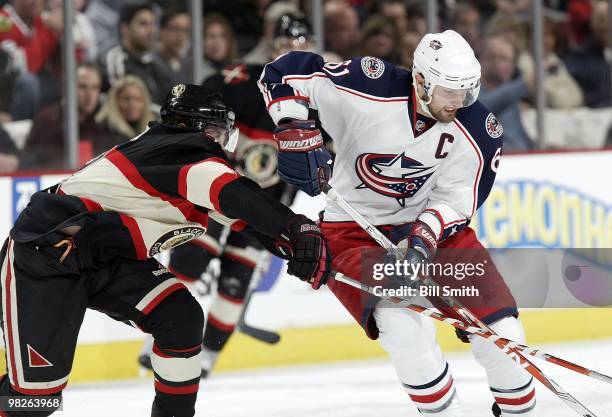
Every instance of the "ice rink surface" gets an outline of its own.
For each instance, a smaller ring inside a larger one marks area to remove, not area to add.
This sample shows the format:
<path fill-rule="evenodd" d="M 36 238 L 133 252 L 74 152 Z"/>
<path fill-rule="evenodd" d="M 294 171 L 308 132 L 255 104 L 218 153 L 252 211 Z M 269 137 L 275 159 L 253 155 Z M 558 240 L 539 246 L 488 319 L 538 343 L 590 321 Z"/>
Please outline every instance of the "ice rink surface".
<path fill-rule="evenodd" d="M 418 413 L 399 385 L 391 364 L 386 360 L 378 360 L 307 366 L 301 366 L 219 374 L 201 384 L 196 411 L 197 416 L 222 417 L 419 417 Z M 153 394 L 152 379 L 144 379 L 116 384 L 74 386 L 66 389 L 64 397 L 64 411 L 57 416 L 70 417 L 148 417 Z M 463 405 L 465 417 L 492 417 L 490 410 L 492 401 L 483 370 L 468 353 L 447 355 Z M 540 368 L 590 409 L 598 417 L 612 417 L 612 386 L 542 361 L 534 360 Z M 612 340 L 540 346 L 547 352 L 612 376 Z M 576 413 L 538 383 L 538 402 L 542 417 L 576 416 Z M 340 345 L 329 349 L 342 349 Z"/>

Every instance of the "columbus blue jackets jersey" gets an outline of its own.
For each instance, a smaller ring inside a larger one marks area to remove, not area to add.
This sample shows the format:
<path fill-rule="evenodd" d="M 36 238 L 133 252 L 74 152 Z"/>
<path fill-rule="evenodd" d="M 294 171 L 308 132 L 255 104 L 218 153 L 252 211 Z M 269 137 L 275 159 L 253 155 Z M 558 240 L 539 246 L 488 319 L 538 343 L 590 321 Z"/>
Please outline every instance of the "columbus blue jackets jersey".
<path fill-rule="evenodd" d="M 419 219 L 430 225 L 440 240 L 462 229 L 486 199 L 493 184 L 501 155 L 504 129 L 493 114 L 479 102 L 459 110 L 453 123 L 441 123 L 417 114 L 411 73 L 377 58 L 364 57 L 338 63 L 325 63 L 319 55 L 306 52 L 291 52 L 266 65 L 258 84 L 275 123 L 286 116 L 304 120 L 307 116 L 307 106 L 317 110 L 322 125 L 334 140 L 336 156 L 331 184 L 362 214 L 375 225 L 397 224 Z M 325 212 L 325 221 L 339 222 L 352 220 L 341 208 L 328 200 Z"/>
<path fill-rule="evenodd" d="M 273 240 L 282 233 L 293 212 L 263 194 L 257 184 L 234 171 L 220 145 L 204 137 L 197 130 L 173 128 L 157 124 L 143 134 L 108 151 L 56 186 L 35 194 L 16 222 L 10 235 L 17 242 L 39 241 L 52 232 L 72 225 L 81 226 L 81 230 L 75 237 L 79 254 L 86 265 L 95 265 L 116 256 L 140 259 L 146 259 L 205 233 L 210 218 L 237 230 L 250 229 Z"/>

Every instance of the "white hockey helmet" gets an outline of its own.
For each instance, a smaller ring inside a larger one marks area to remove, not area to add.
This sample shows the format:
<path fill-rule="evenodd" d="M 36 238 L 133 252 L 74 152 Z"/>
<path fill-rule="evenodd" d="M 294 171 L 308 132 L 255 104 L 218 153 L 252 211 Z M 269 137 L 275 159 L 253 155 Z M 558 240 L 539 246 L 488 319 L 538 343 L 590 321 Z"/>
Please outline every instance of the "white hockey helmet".
<path fill-rule="evenodd" d="M 428 106 L 434 97 L 442 103 L 455 108 L 467 107 L 476 102 L 480 89 L 481 66 L 468 42 L 459 34 L 452 30 L 447 30 L 441 33 L 429 33 L 422 38 L 414 53 L 413 68 L 413 84 L 416 90 L 417 84 L 415 74 L 421 74 L 424 79 L 424 89 L 427 96 L 425 100 L 417 95 L 423 110 L 429 113 Z"/>

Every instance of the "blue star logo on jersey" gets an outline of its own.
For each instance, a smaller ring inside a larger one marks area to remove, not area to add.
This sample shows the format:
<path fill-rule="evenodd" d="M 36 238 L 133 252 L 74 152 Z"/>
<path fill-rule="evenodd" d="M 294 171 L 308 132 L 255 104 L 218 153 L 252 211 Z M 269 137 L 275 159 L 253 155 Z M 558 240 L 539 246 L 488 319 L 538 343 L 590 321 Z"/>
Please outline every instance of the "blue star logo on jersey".
<path fill-rule="evenodd" d="M 405 205 L 405 199 L 412 197 L 418 192 L 433 173 L 432 167 L 425 166 L 420 162 L 406 156 L 403 152 L 397 155 L 389 154 L 376 154 L 366 153 L 359 156 L 356 161 L 356 172 L 362 183 L 355 188 L 359 189 L 368 188 L 380 194 L 390 197 L 395 198 L 403 208 Z"/>

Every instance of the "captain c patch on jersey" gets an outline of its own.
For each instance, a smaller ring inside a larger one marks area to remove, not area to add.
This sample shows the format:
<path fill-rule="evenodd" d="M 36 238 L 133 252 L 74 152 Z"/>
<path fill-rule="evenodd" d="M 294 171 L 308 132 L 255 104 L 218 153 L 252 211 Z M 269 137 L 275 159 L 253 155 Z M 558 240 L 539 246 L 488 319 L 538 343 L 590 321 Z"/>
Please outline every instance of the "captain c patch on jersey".
<path fill-rule="evenodd" d="M 489 113 L 485 121 L 485 125 L 487 133 L 493 138 L 499 138 L 503 133 L 503 127 L 499 120 L 495 117 L 493 113 Z"/>
<path fill-rule="evenodd" d="M 395 198 L 403 208 L 405 205 L 405 199 L 414 196 L 422 187 L 434 171 L 433 167 L 429 167 L 425 166 L 420 162 L 408 157 L 401 153 L 397 155 L 389 154 L 383 154 L 363 153 L 357 158 L 355 168 L 358 176 L 362 182 L 355 188 L 359 189 L 368 188 L 382 195 Z"/>

